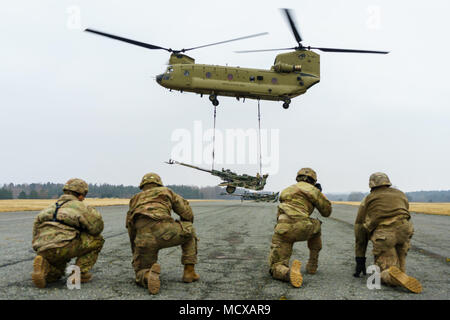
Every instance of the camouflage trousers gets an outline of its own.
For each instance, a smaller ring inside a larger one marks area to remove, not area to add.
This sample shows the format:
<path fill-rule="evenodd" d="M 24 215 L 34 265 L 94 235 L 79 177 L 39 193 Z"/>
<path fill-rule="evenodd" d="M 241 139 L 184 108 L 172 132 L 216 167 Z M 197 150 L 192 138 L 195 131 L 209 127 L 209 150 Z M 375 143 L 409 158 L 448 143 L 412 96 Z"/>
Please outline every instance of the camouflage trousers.
<path fill-rule="evenodd" d="M 289 261 L 292 255 L 293 243 L 301 241 L 307 241 L 308 246 L 310 253 L 315 253 L 318 259 L 318 252 L 322 249 L 321 232 L 321 224 L 318 219 L 308 218 L 303 218 L 298 220 L 288 219 L 279 219 L 274 229 L 274 231 L 269 258 L 270 273 L 274 279 L 289 281 Z"/>
<path fill-rule="evenodd" d="M 181 245 L 182 252 L 181 261 L 182 264 L 197 264 L 197 239 L 192 222 L 178 221 L 156 221 L 144 216 L 138 217 L 133 225 L 129 227 L 129 232 L 133 255 L 133 260 L 132 264 L 136 275 L 136 283 L 142 286 L 147 286 L 146 275 L 149 271 L 152 265 L 158 261 L 158 253 L 160 249 Z"/>
<path fill-rule="evenodd" d="M 381 273 L 381 281 L 386 284 L 394 286 L 399 285 L 395 280 L 391 278 L 387 269 L 392 266 L 397 266 L 401 271 L 406 272 L 406 256 L 410 246 L 410 240 L 412 237 L 414 231 L 412 223 L 405 219 L 390 225 L 380 225 L 372 232 L 370 239 L 373 245 L 373 252 L 375 264 L 379 266 Z"/>
<path fill-rule="evenodd" d="M 47 250 L 37 252 L 37 254 L 42 256 L 50 263 L 50 269 L 48 275 L 47 273 L 46 281 L 51 282 L 56 281 L 64 275 L 67 263 L 73 258 L 77 258 L 75 263 L 80 269 L 81 274 L 87 273 L 94 265 L 103 246 L 104 240 L 101 235 L 93 236 L 83 232 L 78 236 L 63 247 L 47 249 Z"/>

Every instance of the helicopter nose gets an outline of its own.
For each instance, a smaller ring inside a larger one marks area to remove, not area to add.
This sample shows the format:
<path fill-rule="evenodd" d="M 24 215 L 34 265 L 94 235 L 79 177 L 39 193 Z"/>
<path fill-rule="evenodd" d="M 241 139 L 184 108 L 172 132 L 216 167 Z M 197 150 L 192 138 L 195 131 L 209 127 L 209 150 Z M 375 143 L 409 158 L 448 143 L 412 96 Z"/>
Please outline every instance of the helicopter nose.
<path fill-rule="evenodd" d="M 160 75 L 156 76 L 156 81 L 160 84 L 161 84 L 163 76 L 161 73 Z"/>

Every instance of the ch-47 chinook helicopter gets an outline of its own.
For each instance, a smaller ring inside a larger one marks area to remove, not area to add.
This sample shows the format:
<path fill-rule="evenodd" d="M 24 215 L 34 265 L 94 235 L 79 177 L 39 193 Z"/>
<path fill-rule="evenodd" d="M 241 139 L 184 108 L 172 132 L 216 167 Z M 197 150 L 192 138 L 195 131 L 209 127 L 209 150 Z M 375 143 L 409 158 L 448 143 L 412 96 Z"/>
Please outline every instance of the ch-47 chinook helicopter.
<path fill-rule="evenodd" d="M 298 46 L 289 48 L 257 50 L 237 51 L 238 53 L 289 50 L 295 50 L 290 52 L 277 55 L 273 66 L 268 70 L 201 64 L 196 64 L 194 59 L 183 53 L 187 51 L 232 41 L 239 40 L 266 34 L 263 33 L 186 49 L 175 50 L 133 40 L 89 29 L 84 30 L 89 32 L 149 49 L 165 50 L 171 53 L 168 69 L 156 77 L 156 81 L 162 86 L 171 90 L 193 92 L 202 95 L 207 95 L 214 106 L 219 105 L 218 96 L 229 96 L 237 99 L 246 98 L 261 100 L 283 101 L 283 108 L 288 108 L 292 98 L 304 94 L 307 90 L 320 81 L 320 56 L 310 49 L 315 49 L 326 52 L 374 53 L 386 55 L 387 51 L 376 51 L 314 47 L 301 45 L 302 39 L 293 20 L 289 9 L 282 9 L 290 26 Z"/>

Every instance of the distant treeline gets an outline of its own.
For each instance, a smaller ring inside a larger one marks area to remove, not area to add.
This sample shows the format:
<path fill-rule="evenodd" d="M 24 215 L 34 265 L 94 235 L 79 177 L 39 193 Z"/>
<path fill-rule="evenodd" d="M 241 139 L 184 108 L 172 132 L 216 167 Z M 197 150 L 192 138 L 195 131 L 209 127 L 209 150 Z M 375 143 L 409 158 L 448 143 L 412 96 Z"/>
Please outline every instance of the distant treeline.
<path fill-rule="evenodd" d="M 46 183 L 18 184 L 4 184 L 0 191 L 0 199 L 50 199 L 58 198 L 62 193 L 63 184 L 53 183 Z M 239 199 L 238 197 L 221 194 L 225 192 L 225 188 L 216 186 L 201 187 L 184 185 L 168 185 L 168 187 L 185 198 L 190 199 Z M 88 197 L 93 198 L 129 198 L 140 191 L 139 187 L 133 186 L 116 185 L 106 184 L 89 184 L 89 192 Z M 407 192 L 406 194 L 410 202 L 450 202 L 450 190 L 444 191 L 425 191 Z M 325 195 L 332 201 L 360 201 L 368 194 L 360 192 L 350 192 L 352 193 L 330 194 Z M 234 195 L 242 193 L 238 189 Z"/>
<path fill-rule="evenodd" d="M 59 183 L 49 183 L 15 184 L 5 184 L 0 190 L 0 199 L 56 199 L 63 193 L 62 189 L 64 185 Z M 206 187 L 202 187 L 182 185 L 168 185 L 168 187 L 185 198 L 190 199 L 235 199 L 235 197 L 220 194 L 225 192 L 224 188 L 216 186 Z M 88 197 L 93 198 L 129 198 L 140 191 L 139 187 L 133 186 L 116 185 L 106 184 L 89 184 L 89 190 Z"/>
<path fill-rule="evenodd" d="M 450 202 L 450 189 L 445 191 L 424 191 L 406 192 L 406 196 L 410 202 Z M 334 194 L 325 194 L 331 201 L 360 201 L 369 193 L 355 192 L 350 193 Z"/>

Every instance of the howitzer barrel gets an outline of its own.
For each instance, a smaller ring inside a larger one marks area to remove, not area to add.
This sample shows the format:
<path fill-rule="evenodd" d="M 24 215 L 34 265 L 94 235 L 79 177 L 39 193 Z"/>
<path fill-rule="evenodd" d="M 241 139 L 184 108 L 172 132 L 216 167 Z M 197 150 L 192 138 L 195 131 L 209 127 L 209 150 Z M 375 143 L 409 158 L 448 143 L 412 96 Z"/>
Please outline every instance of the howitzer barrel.
<path fill-rule="evenodd" d="M 195 166 L 188 164 L 172 160 L 169 160 L 168 164 L 176 164 L 192 168 L 198 170 L 205 171 L 203 172 L 214 173 L 210 170 L 209 170 Z"/>

